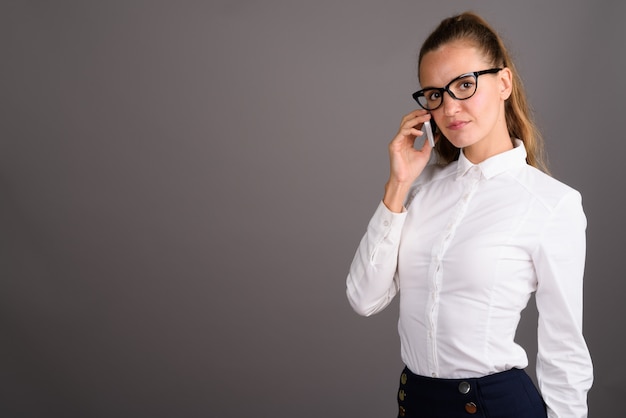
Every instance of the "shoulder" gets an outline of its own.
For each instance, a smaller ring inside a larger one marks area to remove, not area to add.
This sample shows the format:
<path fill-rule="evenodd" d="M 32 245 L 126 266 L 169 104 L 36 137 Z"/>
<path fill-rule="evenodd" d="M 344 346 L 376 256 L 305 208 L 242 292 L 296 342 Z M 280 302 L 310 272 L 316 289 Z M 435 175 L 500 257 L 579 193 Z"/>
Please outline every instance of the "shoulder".
<path fill-rule="evenodd" d="M 408 207 L 415 196 L 422 189 L 433 186 L 445 181 L 449 181 L 450 179 L 454 179 L 457 171 L 457 161 L 454 161 L 446 165 L 442 165 L 434 163 L 427 165 L 419 176 L 412 185 L 407 198 L 406 206 Z"/>
<path fill-rule="evenodd" d="M 448 178 L 455 175 L 457 170 L 458 161 L 454 161 L 446 165 L 442 165 L 434 163 L 428 164 L 415 182 L 414 181 L 413 187 L 420 187 L 425 185 L 431 183 Z"/>
<path fill-rule="evenodd" d="M 516 180 L 523 189 L 549 211 L 552 211 L 565 202 L 580 205 L 582 200 L 580 194 L 577 190 L 566 184 L 530 165 L 527 165 L 513 173 Z"/>

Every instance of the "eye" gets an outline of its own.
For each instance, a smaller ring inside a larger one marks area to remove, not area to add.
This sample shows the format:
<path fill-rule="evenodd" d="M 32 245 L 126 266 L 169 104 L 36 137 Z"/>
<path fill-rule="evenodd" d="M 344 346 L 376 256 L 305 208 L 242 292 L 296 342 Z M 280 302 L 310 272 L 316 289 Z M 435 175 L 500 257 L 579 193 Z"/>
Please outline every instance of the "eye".
<path fill-rule="evenodd" d="M 432 90 L 425 93 L 425 97 L 430 101 L 437 101 L 440 99 L 441 95 L 441 93 L 440 92 L 436 90 Z"/>
<path fill-rule="evenodd" d="M 453 91 L 461 92 L 466 91 L 472 91 L 475 87 L 475 81 L 474 77 L 470 76 L 468 76 L 460 79 L 456 81 L 452 87 Z"/>

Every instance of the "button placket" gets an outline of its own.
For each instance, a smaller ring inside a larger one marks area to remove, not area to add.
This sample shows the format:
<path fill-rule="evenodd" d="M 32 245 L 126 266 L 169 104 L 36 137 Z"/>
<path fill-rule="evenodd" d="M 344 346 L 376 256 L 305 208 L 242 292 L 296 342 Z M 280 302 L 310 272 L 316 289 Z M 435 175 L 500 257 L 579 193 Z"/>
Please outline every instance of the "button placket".
<path fill-rule="evenodd" d="M 473 166 L 466 174 L 464 180 L 463 192 L 461 193 L 450 218 L 445 227 L 438 243 L 433 247 L 432 260 L 435 264 L 432 278 L 430 284 L 430 296 L 427 309 L 429 318 L 429 328 L 427 339 L 429 356 L 428 361 L 432 377 L 437 377 L 438 369 L 437 343 L 435 335 L 437 330 L 439 295 L 443 280 L 442 263 L 445 255 L 466 212 L 472 198 L 477 189 L 482 174 L 479 167 Z"/>

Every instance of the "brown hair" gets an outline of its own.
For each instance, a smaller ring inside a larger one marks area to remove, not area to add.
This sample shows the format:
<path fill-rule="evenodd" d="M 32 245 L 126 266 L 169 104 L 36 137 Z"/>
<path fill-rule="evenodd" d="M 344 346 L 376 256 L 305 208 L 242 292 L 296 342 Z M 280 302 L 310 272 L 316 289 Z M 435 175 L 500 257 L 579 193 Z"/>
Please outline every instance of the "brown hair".
<path fill-rule="evenodd" d="M 444 19 L 425 41 L 419 53 L 418 65 L 420 65 L 425 54 L 453 41 L 468 41 L 480 49 L 492 62 L 495 67 L 508 67 L 512 74 L 512 93 L 505 103 L 505 114 L 508 131 L 511 138 L 518 138 L 523 141 L 527 152 L 527 163 L 547 173 L 549 172 L 544 155 L 543 140 L 539 131 L 533 120 L 520 77 L 508 52 L 502 40 L 484 19 L 472 12 L 466 12 L 459 15 Z M 458 159 L 460 152 L 442 133 L 440 139 L 437 143 L 435 149 L 439 155 L 441 163 L 446 164 Z"/>

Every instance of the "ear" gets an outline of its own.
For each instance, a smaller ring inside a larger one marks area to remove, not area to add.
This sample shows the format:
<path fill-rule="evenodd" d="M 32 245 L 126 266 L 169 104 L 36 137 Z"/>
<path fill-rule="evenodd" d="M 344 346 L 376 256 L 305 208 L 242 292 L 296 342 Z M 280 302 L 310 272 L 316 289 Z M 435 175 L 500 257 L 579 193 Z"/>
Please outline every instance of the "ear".
<path fill-rule="evenodd" d="M 511 70 L 507 67 L 505 67 L 498 73 L 499 77 L 500 97 L 501 95 L 502 100 L 507 100 L 510 96 L 512 92 L 512 74 Z"/>

